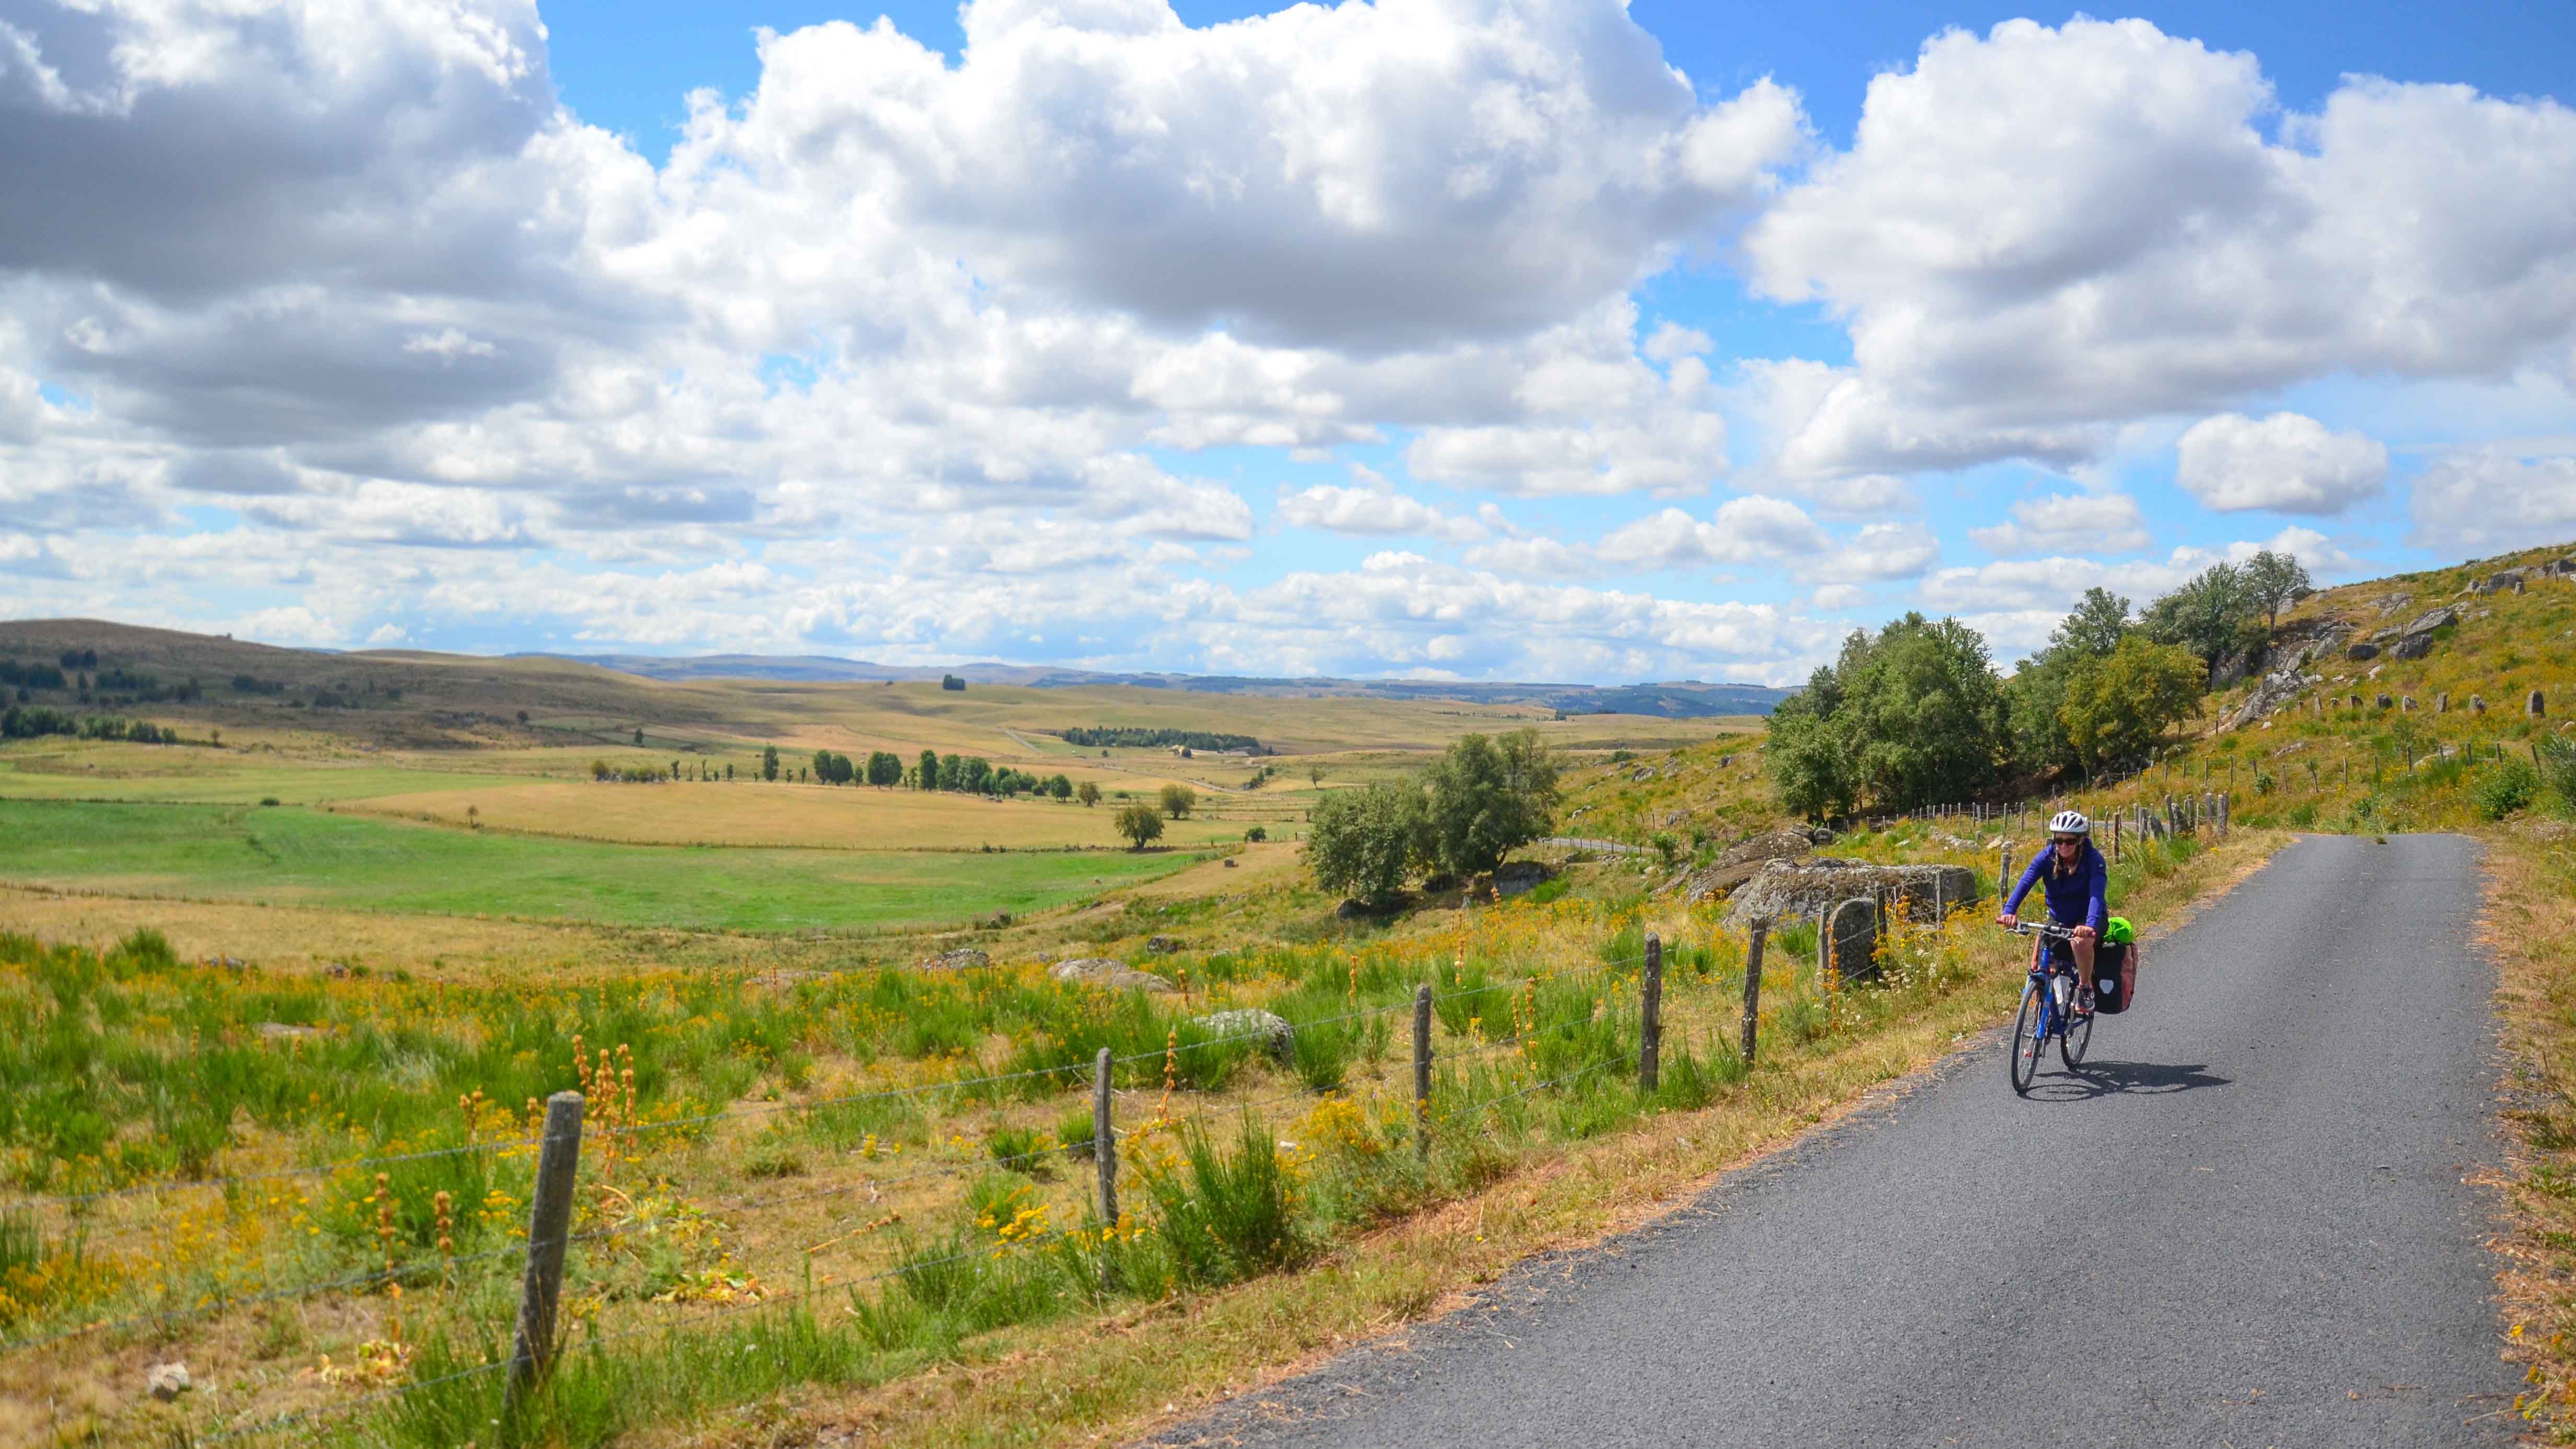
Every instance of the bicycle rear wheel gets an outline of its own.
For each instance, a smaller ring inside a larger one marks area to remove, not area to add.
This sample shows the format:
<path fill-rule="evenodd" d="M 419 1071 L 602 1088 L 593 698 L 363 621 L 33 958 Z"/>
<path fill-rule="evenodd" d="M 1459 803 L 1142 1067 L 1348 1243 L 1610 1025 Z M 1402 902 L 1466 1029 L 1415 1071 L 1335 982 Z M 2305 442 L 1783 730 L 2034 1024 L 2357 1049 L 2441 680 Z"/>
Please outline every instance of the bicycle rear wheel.
<path fill-rule="evenodd" d="M 2068 1070 L 2073 1071 L 2081 1065 L 2085 1057 L 2094 1023 L 2093 1015 L 2087 1011 L 2070 1015 L 2059 1037 L 2061 1060 Z"/>
<path fill-rule="evenodd" d="M 2026 983 L 2010 1044 L 2009 1068 L 2013 1087 L 2017 1094 L 2026 1094 L 2036 1073 L 2037 1063 L 2044 1048 L 2044 1003 L 2035 983 Z"/>

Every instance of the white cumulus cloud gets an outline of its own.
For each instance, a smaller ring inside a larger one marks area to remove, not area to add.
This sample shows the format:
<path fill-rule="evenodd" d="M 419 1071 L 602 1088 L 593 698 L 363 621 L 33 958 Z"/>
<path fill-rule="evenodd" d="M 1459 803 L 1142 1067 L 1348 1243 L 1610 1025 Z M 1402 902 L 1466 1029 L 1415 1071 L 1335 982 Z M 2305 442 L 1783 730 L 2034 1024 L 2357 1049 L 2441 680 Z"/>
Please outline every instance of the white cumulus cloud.
<path fill-rule="evenodd" d="M 2330 432 L 2322 423 L 2297 413 L 2281 412 L 2260 420 L 2234 413 L 2216 415 L 2194 424 L 2178 441 L 2178 483 L 2207 506 L 2220 511 L 2266 510 L 2313 515 L 2334 515 L 2380 492 L 2388 471 L 2386 445 L 2359 432 Z"/>

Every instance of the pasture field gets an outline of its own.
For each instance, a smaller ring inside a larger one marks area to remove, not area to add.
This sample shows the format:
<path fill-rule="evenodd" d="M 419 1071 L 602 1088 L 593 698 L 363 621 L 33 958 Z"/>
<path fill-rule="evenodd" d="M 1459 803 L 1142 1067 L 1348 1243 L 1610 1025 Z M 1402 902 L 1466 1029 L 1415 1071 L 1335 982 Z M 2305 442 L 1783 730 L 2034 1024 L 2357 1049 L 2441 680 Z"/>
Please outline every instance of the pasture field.
<path fill-rule="evenodd" d="M 966 919 L 997 910 L 1030 912 L 1187 867 L 1199 858 L 1183 851 L 978 853 L 645 846 L 514 836 L 291 808 L 0 800 L 0 833 L 14 844 L 1 873 L 13 884 L 73 887 L 122 894 L 350 908 L 397 914 L 498 915 L 544 920 L 745 932 L 838 931 Z"/>

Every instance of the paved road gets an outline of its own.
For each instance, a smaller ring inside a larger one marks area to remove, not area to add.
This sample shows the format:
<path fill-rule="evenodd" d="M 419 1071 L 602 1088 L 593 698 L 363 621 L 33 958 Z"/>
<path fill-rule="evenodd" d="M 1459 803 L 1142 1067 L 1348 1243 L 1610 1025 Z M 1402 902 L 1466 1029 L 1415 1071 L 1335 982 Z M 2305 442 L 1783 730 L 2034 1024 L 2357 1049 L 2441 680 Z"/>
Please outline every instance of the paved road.
<path fill-rule="evenodd" d="M 2441 1446 L 2504 1443 L 2516 1377 L 2499 1359 L 2484 1194 L 2462 1179 L 2493 1159 L 2491 971 L 2465 941 L 2477 897 L 2476 847 L 2456 837 L 2305 839 L 2150 954 L 2135 1014 L 2101 1021 L 2084 1075 L 2064 1075 L 2052 1056 L 2028 1101 L 2010 1093 L 1999 1043 L 1954 1058 L 1916 1091 L 1726 1180 L 1681 1215 L 1601 1250 L 1526 1266 L 1469 1309 L 1414 1333 L 1407 1348 L 1365 1348 L 1170 1436 L 1168 1442 L 1316 1446 L 2016 1446 Z"/>

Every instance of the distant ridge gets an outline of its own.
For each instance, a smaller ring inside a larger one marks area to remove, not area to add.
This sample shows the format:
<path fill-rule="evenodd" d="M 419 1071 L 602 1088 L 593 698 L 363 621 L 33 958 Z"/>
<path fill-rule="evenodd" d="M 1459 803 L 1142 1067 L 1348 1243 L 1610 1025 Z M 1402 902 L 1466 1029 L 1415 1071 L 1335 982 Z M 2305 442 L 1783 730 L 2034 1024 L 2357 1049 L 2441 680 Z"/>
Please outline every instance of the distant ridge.
<path fill-rule="evenodd" d="M 1359 680 L 1325 677 L 1285 678 L 1106 672 L 989 662 L 927 667 L 897 666 L 826 656 L 717 655 L 670 657 L 624 654 L 580 655 L 533 653 L 510 657 L 565 660 L 663 681 L 752 678 L 813 682 L 932 681 L 952 673 L 972 684 L 1065 688 L 1117 685 L 1206 693 L 1284 697 L 1342 695 L 1412 700 L 1446 699 L 1485 704 L 1532 704 L 1573 713 L 1622 713 L 1676 718 L 1766 714 L 1792 691 L 1744 683 L 1708 683 L 1690 680 L 1611 686 L 1525 682 L 1484 683 L 1416 680 Z"/>

